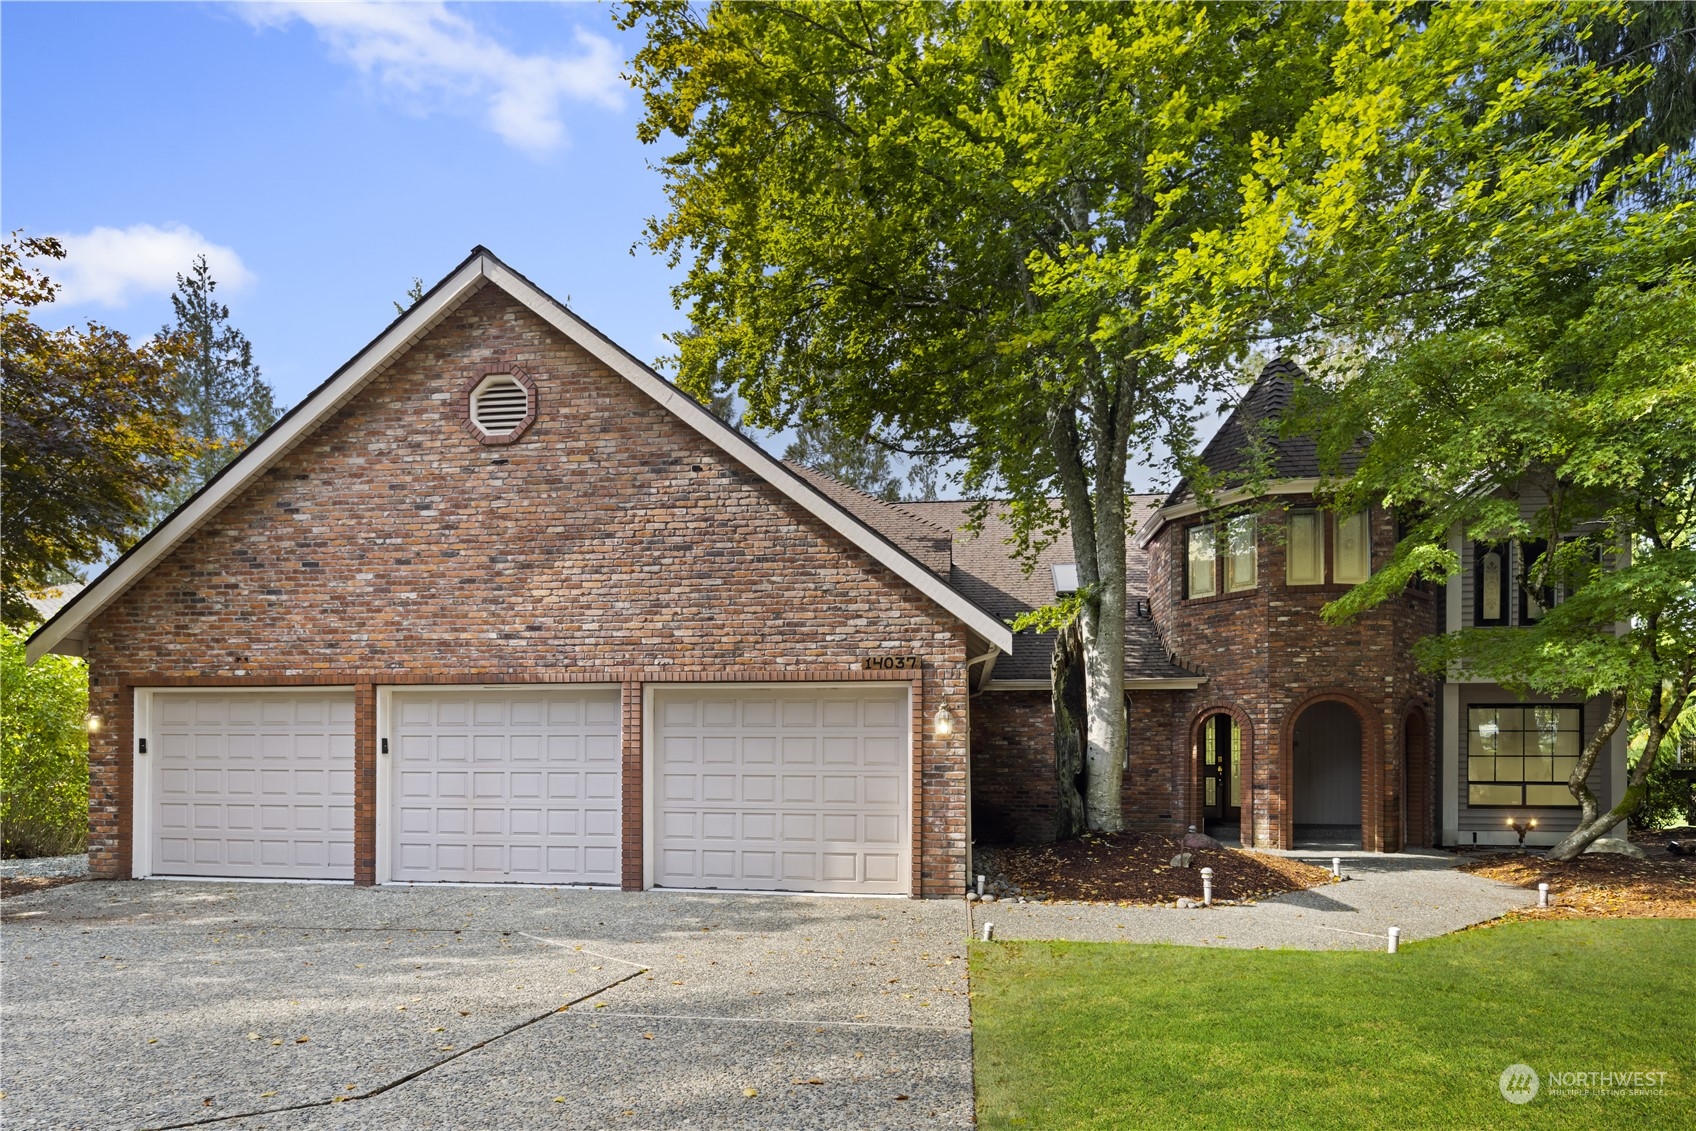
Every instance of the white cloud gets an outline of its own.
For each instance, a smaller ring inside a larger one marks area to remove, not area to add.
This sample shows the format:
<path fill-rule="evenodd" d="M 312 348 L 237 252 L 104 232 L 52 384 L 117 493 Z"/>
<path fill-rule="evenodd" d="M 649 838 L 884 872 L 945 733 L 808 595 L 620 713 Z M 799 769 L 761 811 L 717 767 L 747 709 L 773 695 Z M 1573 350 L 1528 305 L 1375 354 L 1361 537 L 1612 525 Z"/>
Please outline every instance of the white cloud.
<path fill-rule="evenodd" d="M 67 254 L 63 261 L 44 260 L 40 265 L 61 288 L 57 302 L 67 305 L 89 302 L 121 308 L 137 295 L 168 294 L 176 288 L 176 275 L 189 272 L 195 255 L 205 254 L 211 274 L 221 290 L 240 290 L 255 278 L 233 249 L 213 243 L 194 230 L 180 224 L 163 227 L 139 223 L 126 228 L 97 227 L 84 234 L 56 234 Z"/>
<path fill-rule="evenodd" d="M 488 126 L 510 145 L 538 156 L 559 148 L 567 140 L 560 103 L 567 99 L 618 109 L 622 104 L 621 58 L 607 39 L 576 29 L 577 53 L 571 55 L 519 54 L 479 32 L 469 20 L 438 3 L 330 3 L 290 2 L 241 6 L 237 11 L 257 26 L 280 26 L 297 19 L 313 27 L 334 52 L 365 74 L 373 77 L 412 111 L 423 113 L 441 102 L 477 101 L 483 104 Z"/>

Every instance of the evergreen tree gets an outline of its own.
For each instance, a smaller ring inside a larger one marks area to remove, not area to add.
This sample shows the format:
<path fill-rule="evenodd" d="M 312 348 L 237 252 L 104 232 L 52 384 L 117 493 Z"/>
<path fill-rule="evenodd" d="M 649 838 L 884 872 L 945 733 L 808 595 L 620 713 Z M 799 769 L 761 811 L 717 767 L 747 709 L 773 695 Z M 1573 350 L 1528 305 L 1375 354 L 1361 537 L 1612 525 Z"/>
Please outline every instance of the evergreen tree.
<path fill-rule="evenodd" d="M 195 258 L 189 275 L 177 275 L 178 290 L 172 297 L 176 324 L 163 327 L 159 337 L 182 342 L 185 351 L 176 375 L 176 397 L 184 419 L 184 431 L 197 448 L 182 477 L 158 496 L 155 518 L 162 518 L 190 497 L 238 453 L 276 422 L 280 413 L 271 389 L 253 360 L 251 343 L 240 330 L 228 324 L 230 308 L 214 300 L 216 285 L 203 254 Z"/>
<path fill-rule="evenodd" d="M 796 427 L 796 438 L 784 451 L 783 458 L 827 475 L 844 484 L 890 502 L 901 499 L 901 479 L 895 472 L 889 451 L 868 439 L 843 430 L 828 419 L 816 418 L 809 420 L 805 419 Z"/>

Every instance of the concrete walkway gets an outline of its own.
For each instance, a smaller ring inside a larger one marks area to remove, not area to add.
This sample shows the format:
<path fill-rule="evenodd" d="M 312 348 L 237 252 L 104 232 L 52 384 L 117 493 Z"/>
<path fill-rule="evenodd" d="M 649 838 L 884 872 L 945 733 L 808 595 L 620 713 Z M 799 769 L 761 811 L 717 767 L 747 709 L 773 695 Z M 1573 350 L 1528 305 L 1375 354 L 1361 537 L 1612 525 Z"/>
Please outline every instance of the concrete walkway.
<path fill-rule="evenodd" d="M 8 899 L 0 908 L 5 969 L 0 1124 L 14 1129 L 212 1126 L 238 1128 L 969 1128 L 974 1116 L 965 948 L 967 913 L 960 901 L 630 893 L 560 889 L 436 887 L 357 889 L 350 886 L 154 881 L 80 884 Z"/>
<path fill-rule="evenodd" d="M 1250 948 L 1337 949 L 1384 949 L 1389 926 L 1399 926 L 1404 941 L 1436 937 L 1535 903 L 1535 893 L 1454 870 L 1463 859 L 1442 851 L 1383 854 L 1349 851 L 1299 851 L 1275 853 L 1330 868 L 1332 857 L 1341 857 L 1345 881 L 1267 899 L 1253 905 L 1180 910 L 1170 907 L 1121 907 L 1095 904 L 1033 903 L 972 904 L 975 937 L 980 937 L 984 922 L 994 923 L 996 939 L 1051 939 L 1146 942 Z"/>

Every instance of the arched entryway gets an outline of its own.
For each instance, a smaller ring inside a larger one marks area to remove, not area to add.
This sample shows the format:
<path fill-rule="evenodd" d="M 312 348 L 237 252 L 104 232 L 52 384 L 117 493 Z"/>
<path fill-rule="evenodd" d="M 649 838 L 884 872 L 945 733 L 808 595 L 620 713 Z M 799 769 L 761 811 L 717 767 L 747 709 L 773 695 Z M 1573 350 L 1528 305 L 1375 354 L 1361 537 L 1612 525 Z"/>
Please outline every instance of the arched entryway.
<path fill-rule="evenodd" d="M 1323 700 L 1306 707 L 1296 719 L 1292 739 L 1292 779 L 1293 837 L 1296 845 L 1360 847 L 1362 840 L 1362 727 L 1355 710 L 1342 702 Z"/>
<path fill-rule="evenodd" d="M 1230 713 L 1222 711 L 1204 715 L 1199 721 L 1195 731 L 1195 760 L 1200 776 L 1199 795 L 1204 831 L 1228 844 L 1238 843 L 1242 839 L 1243 797 L 1246 784 L 1245 764 L 1248 755 L 1240 722 Z"/>
<path fill-rule="evenodd" d="M 1430 748 L 1430 732 L 1425 711 L 1420 707 L 1414 707 L 1405 716 L 1402 729 L 1403 807 L 1403 825 L 1406 847 L 1432 847 L 1434 821 Z"/>

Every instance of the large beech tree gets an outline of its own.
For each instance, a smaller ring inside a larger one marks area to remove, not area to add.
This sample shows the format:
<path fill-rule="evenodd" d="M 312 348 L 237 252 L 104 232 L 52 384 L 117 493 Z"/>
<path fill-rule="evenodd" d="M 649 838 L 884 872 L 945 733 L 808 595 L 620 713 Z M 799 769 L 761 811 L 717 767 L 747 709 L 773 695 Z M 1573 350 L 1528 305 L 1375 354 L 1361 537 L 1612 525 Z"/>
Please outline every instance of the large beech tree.
<path fill-rule="evenodd" d="M 1230 369 L 1173 351 L 1184 311 L 1152 299 L 1195 231 L 1233 222 L 1239 181 L 1254 168 L 1257 133 L 1281 134 L 1330 80 L 1326 62 L 1343 28 L 1334 6 L 1250 4 L 720 3 L 638 0 L 620 18 L 647 33 L 629 76 L 645 97 L 644 141 L 675 135 L 677 147 L 659 160 L 671 211 L 649 223 L 645 243 L 688 269 L 673 298 L 689 310 L 693 331 L 676 339 L 680 383 L 702 399 L 727 386 L 741 394 L 753 424 L 781 428 L 801 409 L 925 459 L 956 461 L 968 492 L 1002 497 L 1024 552 L 1068 532 L 1080 576 L 1079 623 L 1085 657 L 1087 820 L 1091 829 L 1118 830 L 1126 724 L 1122 643 L 1126 618 L 1126 469 L 1132 451 L 1147 458 L 1161 440 L 1181 448 L 1195 398 L 1230 384 Z"/>

